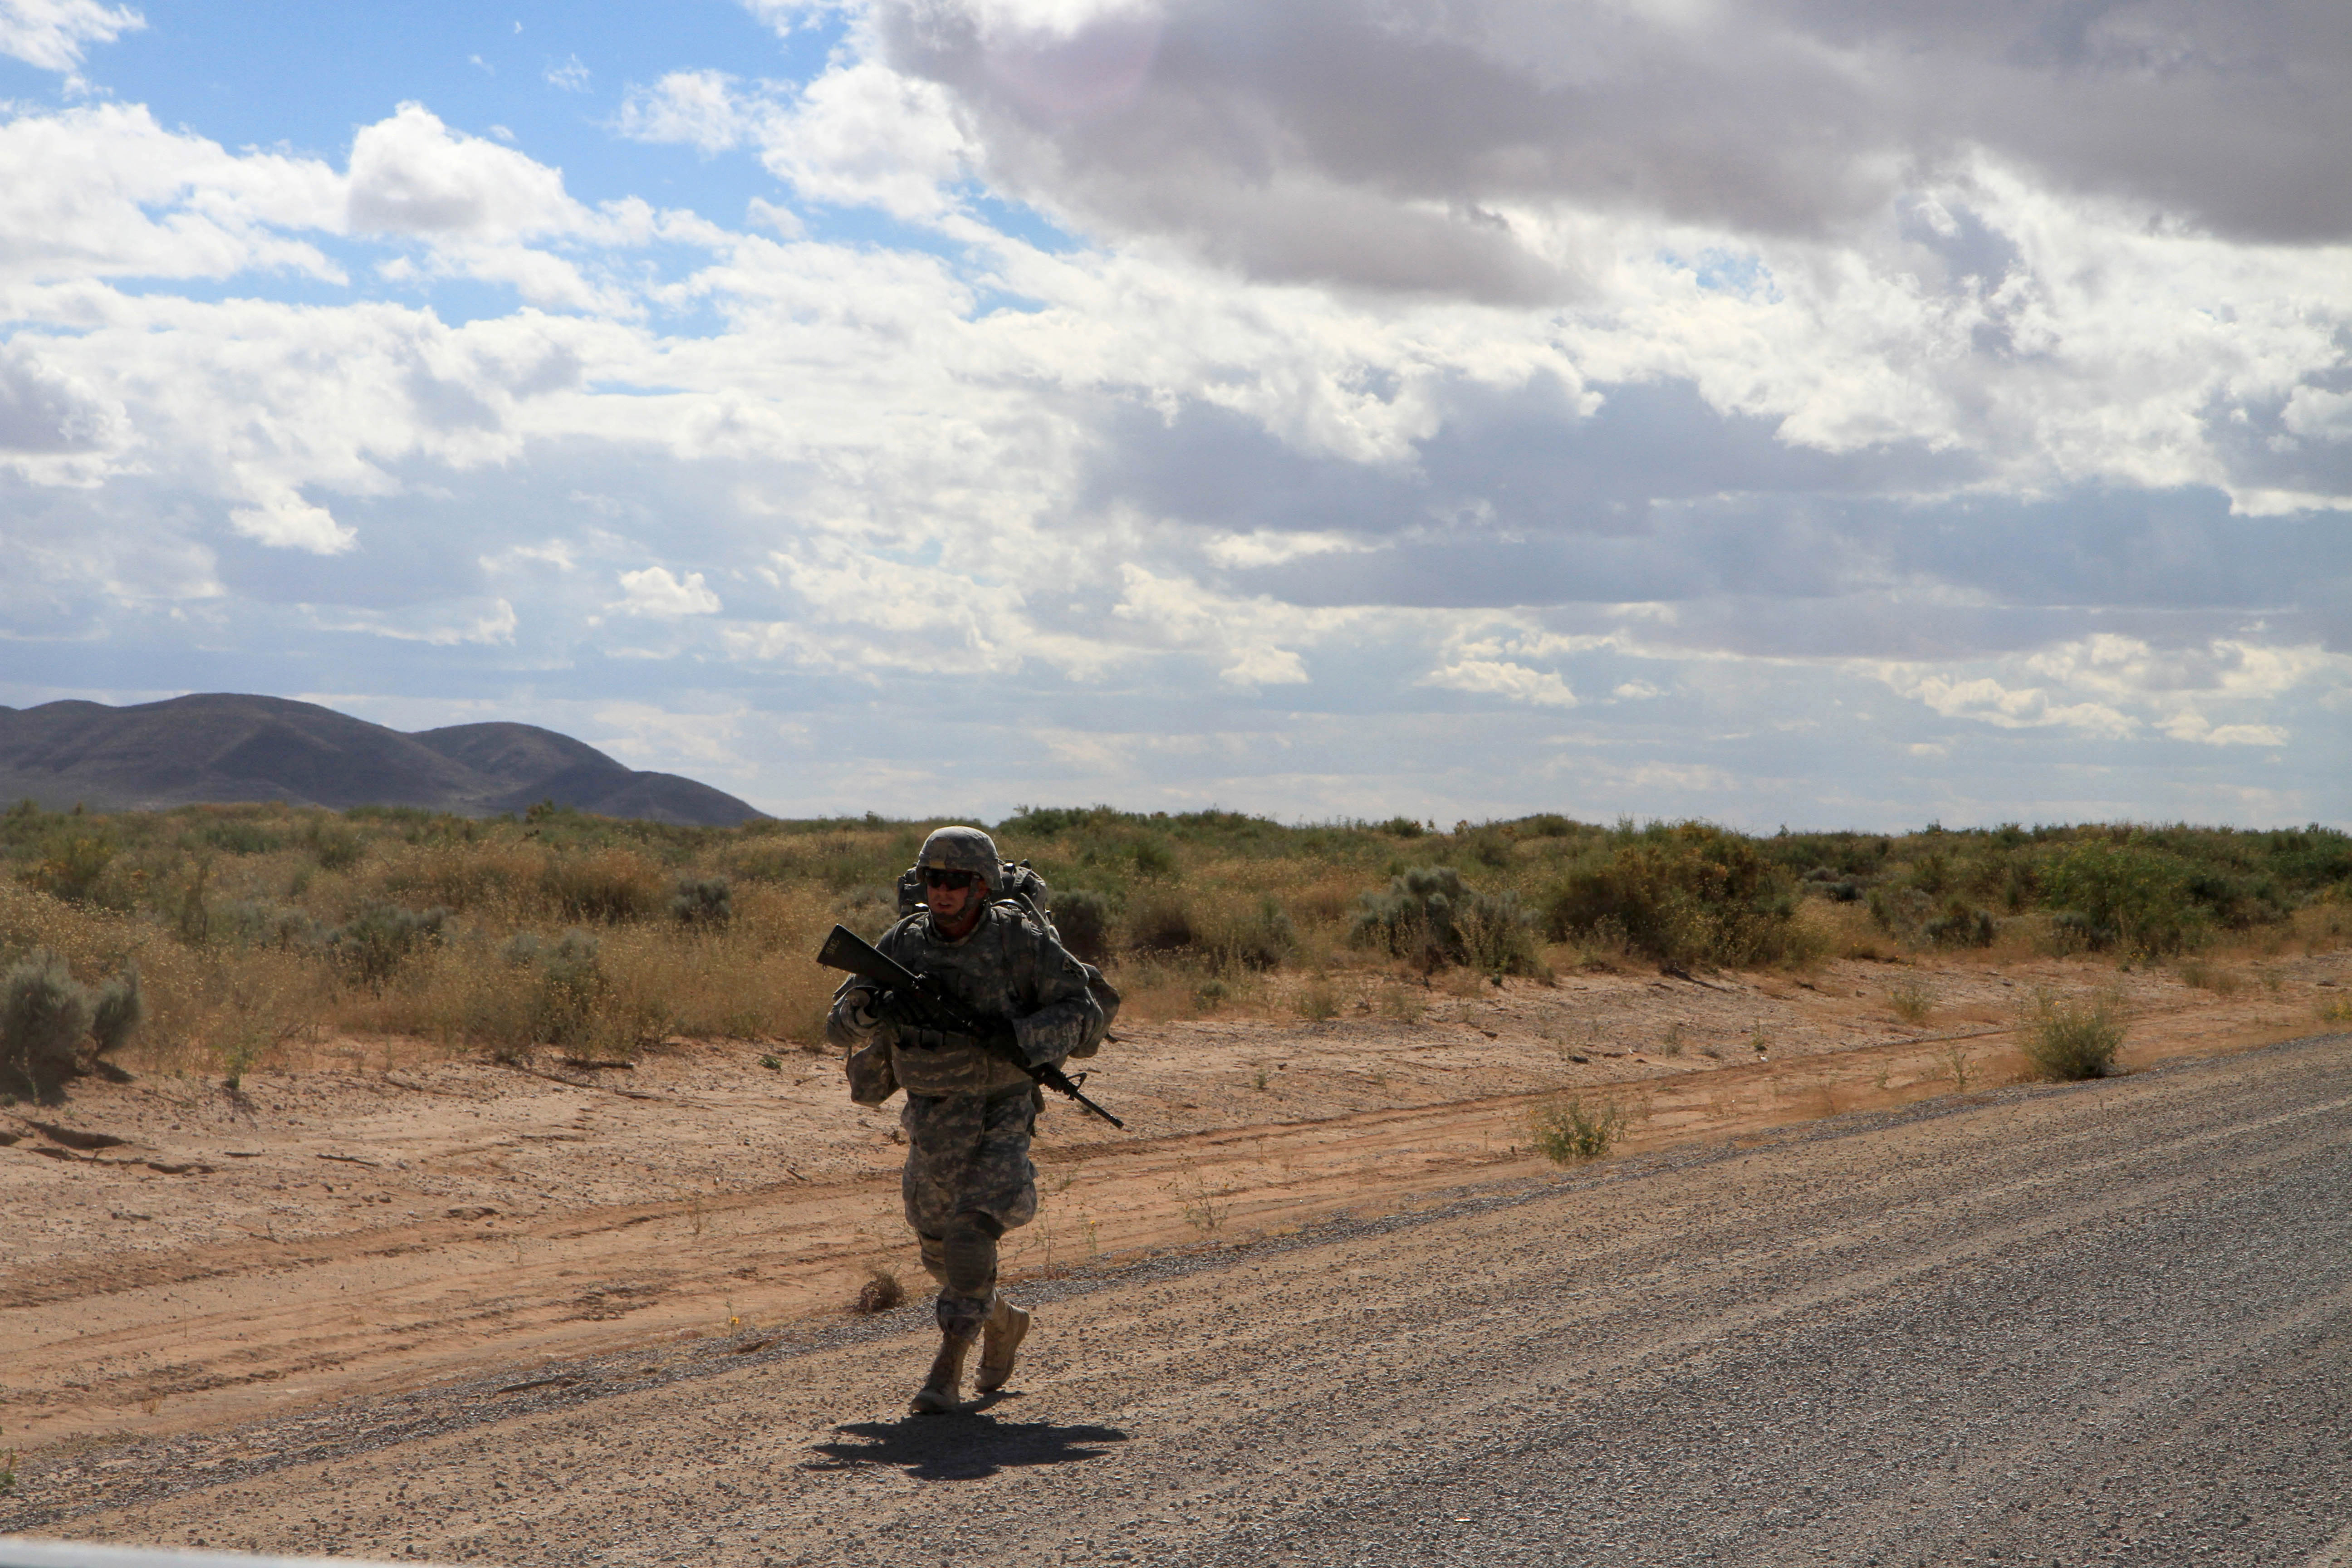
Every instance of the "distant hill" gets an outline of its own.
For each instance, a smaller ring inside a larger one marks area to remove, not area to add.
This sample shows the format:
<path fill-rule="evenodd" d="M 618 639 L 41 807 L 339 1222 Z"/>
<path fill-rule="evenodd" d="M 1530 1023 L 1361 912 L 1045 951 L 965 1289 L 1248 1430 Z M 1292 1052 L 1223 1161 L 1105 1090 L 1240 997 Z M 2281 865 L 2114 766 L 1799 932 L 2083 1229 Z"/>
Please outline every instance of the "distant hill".
<path fill-rule="evenodd" d="M 471 816 L 519 812 L 545 798 L 584 812 L 683 825 L 730 826 L 762 815 L 739 798 L 679 775 L 633 770 L 575 739 L 535 726 L 500 722 L 458 725 L 409 735 L 312 704 L 259 696 L 205 693 L 120 709 L 86 701 L 59 701 L 21 710 L 0 707 L 0 801 L 30 798 L 50 810 L 82 804 L 95 810 L 154 809 L 186 804 L 275 801 L 341 809 L 362 805 L 410 805 Z"/>

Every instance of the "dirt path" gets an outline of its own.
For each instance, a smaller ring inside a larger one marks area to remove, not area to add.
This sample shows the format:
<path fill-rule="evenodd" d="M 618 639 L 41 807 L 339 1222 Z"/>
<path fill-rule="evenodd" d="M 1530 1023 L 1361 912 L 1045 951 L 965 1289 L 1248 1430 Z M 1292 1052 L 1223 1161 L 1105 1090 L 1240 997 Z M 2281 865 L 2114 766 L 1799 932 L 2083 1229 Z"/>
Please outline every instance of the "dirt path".
<path fill-rule="evenodd" d="M 240 1094 L 186 1079 L 85 1086 L 67 1110 L 0 1115 L 0 1191 L 16 1223 L 0 1290 L 0 1427 L 12 1447 L 163 1436 L 506 1368 L 522 1381 L 535 1363 L 762 1331 L 836 1316 L 874 1266 L 919 1282 L 897 1212 L 894 1119 L 847 1107 L 832 1061 L 737 1047 L 691 1049 L 624 1071 L 381 1060 L 249 1079 Z M 1013 1237 L 1008 1264 L 1021 1277 L 1149 1249 L 1280 1232 L 1340 1211 L 1397 1210 L 1466 1183 L 1541 1173 L 1524 1131 L 1530 1105 L 1564 1089 L 1627 1111 L 1629 1152 L 1736 1138 L 1840 1111 L 1895 1106 L 2009 1078 L 2018 1066 L 2004 1032 L 2022 986 L 2112 984 L 2113 972 L 2053 964 L 2027 973 L 1836 964 L 1808 981 L 1604 975 L 1431 998 L 1422 1021 L 1381 1020 L 1367 1008 L 1326 1025 L 1213 1020 L 1145 1027 L 1110 1048 L 1096 1089 L 1129 1116 L 1127 1135 L 1052 1108 L 1037 1146 L 1045 1199 L 1040 1222 Z M 2348 976 L 2341 956 L 2279 963 L 2266 986 L 2225 998 L 2148 973 L 2126 978 L 2138 1016 L 2126 1059 L 2137 1065 L 2239 1049 L 2307 1029 L 2312 1000 Z M 1886 1006 L 1892 981 L 1926 979 L 1937 994 L 1928 1018 L 1906 1026 Z"/>
<path fill-rule="evenodd" d="M 764 1338 L 582 1359 L 520 1384 L 476 1380 L 205 1433 L 47 1454 L 26 1468 L 8 1529 L 91 1539 L 528 1564 L 1165 1562 L 1169 1564 L 2063 1561 L 2297 1564 L 2323 1558 L 2352 1521 L 2342 1474 L 2352 1436 L 2352 1038 L 2336 1035 L 2079 1086 L 1998 1089 L 1485 1187 L 1422 1213 L 1347 1220 L 1035 1284 L 1042 1332 L 1013 1394 L 973 1415 L 908 1418 L 901 1403 L 929 1340 L 919 1309 Z"/>

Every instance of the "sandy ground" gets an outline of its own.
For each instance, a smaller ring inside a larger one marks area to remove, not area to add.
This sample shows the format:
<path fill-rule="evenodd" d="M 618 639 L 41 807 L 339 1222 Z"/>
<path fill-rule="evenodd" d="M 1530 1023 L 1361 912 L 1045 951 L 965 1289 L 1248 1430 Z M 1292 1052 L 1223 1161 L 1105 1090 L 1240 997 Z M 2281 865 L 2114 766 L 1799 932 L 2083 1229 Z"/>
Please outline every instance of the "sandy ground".
<path fill-rule="evenodd" d="M 922 1307 L 566 1360 L 528 1378 L 473 1377 L 195 1431 L 50 1448 L 25 1467 L 0 1528 L 75 1539 L 524 1565 L 1051 1563 L 1424 1568 L 1431 1564 L 2134 1563 L 2339 1568 L 2352 1546 L 2352 1037 L 2337 1033 L 2075 1085 L 1995 1088 L 1468 1186 L 1423 1208 L 1330 1217 L 1286 1235 L 1205 1243 L 1024 1284 L 1040 1325 L 1009 1390 L 961 1415 L 909 1416 L 904 1391 L 934 1339 Z"/>
<path fill-rule="evenodd" d="M 0 1110 L 0 1190 L 11 1232 L 0 1288 L 0 1446 L 56 1457 L 485 1375 L 529 1384 L 536 1365 L 709 1341 L 740 1343 L 840 1321 L 872 1268 L 925 1286 L 898 1212 L 896 1115 L 850 1107 L 834 1058 L 736 1044 L 686 1045 L 626 1069 L 431 1061 L 393 1045 L 351 1045 L 334 1065 L 248 1077 L 239 1092 L 191 1078 L 79 1084 L 67 1106 Z M 1420 1019 L 1382 1016 L 1370 990 L 1324 1024 L 1217 1018 L 1128 1027 L 1104 1051 L 1089 1090 L 1128 1121 L 1121 1133 L 1054 1100 L 1040 1126 L 1041 1219 L 1007 1241 L 1010 1274 L 1031 1279 L 1146 1252 L 1281 1234 L 1335 1213 L 1402 1212 L 1441 1192 L 1549 1172 L 1527 1146 L 1529 1108 L 1563 1091 L 1624 1110 L 1627 1152 L 1731 1140 L 1838 1112 L 1895 1106 L 2011 1079 L 2021 1068 L 2009 1032 L 2032 987 L 2078 993 L 2119 983 L 2136 1017 L 2123 1059 L 2128 1067 L 2221 1054 L 2313 1032 L 2315 1003 L 2352 992 L 2352 954 L 2263 961 L 2231 996 L 2189 988 L 2168 973 L 2054 962 L 2020 965 L 1832 963 L 1809 977 L 1599 973 L 1426 994 Z M 1896 1017 L 1887 993 L 1905 981 L 1927 984 L 1935 1007 L 1916 1026 Z"/>

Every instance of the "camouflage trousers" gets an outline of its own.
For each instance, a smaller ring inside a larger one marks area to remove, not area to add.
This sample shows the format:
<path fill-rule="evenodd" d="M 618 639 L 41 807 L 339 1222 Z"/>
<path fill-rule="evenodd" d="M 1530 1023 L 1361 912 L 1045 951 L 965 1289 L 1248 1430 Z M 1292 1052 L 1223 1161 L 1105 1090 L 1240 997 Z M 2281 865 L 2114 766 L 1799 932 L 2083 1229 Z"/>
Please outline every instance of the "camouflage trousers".
<path fill-rule="evenodd" d="M 899 1120 L 909 1142 L 902 1184 L 906 1217 L 919 1239 L 923 1264 L 940 1288 L 936 1311 L 942 1331 L 964 1339 L 979 1333 L 995 1290 L 1000 1237 L 1035 1216 L 1037 1203 L 1030 1143 L 1041 1097 L 1032 1085 L 998 1095 L 908 1096 Z"/>

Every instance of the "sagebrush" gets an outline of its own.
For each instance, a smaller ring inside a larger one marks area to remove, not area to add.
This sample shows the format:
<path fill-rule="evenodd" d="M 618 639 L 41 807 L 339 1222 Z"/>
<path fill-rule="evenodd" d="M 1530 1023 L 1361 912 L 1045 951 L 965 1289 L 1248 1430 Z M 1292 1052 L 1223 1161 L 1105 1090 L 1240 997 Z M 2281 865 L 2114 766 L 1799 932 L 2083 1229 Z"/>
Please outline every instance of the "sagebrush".
<path fill-rule="evenodd" d="M 676 1035 L 816 1043 L 833 979 L 808 957 L 835 921 L 874 936 L 898 916 L 896 880 L 935 821 L 855 817 L 694 829 L 535 807 L 527 818 L 470 819 L 406 808 L 186 807 L 154 813 L 55 813 L 20 805 L 0 814 L 0 968 L 54 954 L 90 1001 L 76 1060 L 93 1060 L 142 1013 L 139 1049 L 161 1059 L 241 1071 L 292 1041 L 390 1035 L 510 1056 L 542 1047 L 620 1056 Z M 1323 1009 L 1298 976 L 1328 975 L 1332 997 L 1409 1022 L 1438 973 L 1546 977 L 1554 963 L 1755 965 L 1809 963 L 1822 920 L 1864 921 L 1898 947 L 1994 940 L 2130 955 L 2193 948 L 2225 931 L 2337 941 L 2352 895 L 2352 839 L 2321 827 L 2265 832 L 2136 826 L 1748 837 L 1700 823 L 1589 825 L 1554 815 L 1442 827 L 1413 818 L 1289 826 L 1237 813 L 1138 814 L 1098 807 L 1024 808 L 992 826 L 1005 852 L 1035 861 L 1070 945 L 1118 974 L 1135 1016 L 1234 1007 Z"/>

